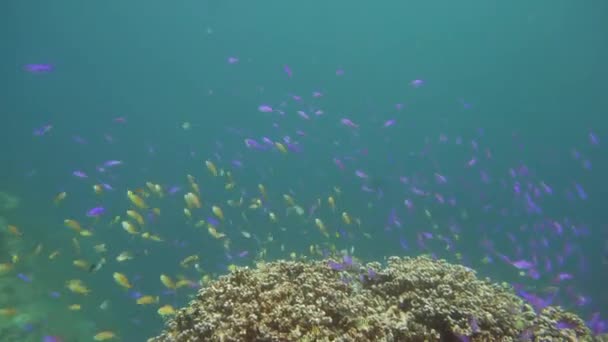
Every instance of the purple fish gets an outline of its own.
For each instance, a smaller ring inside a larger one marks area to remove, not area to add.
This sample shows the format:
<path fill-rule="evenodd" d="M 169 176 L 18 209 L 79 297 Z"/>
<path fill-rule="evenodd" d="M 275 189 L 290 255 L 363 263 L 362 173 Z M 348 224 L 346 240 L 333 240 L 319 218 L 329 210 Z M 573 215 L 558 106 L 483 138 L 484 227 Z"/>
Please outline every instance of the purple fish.
<path fill-rule="evenodd" d="M 98 217 L 104 214 L 105 212 L 105 208 L 100 206 L 99 207 L 95 207 L 89 210 L 88 210 L 86 215 L 89 217 Z"/>
<path fill-rule="evenodd" d="M 208 224 L 214 227 L 216 227 L 220 225 L 220 221 L 217 219 L 213 217 L 207 217 L 207 220 Z"/>
<path fill-rule="evenodd" d="M 124 162 L 117 160 L 109 160 L 103 163 L 104 168 L 105 167 L 112 167 L 120 165 L 124 164 L 122 163 Z"/>
<path fill-rule="evenodd" d="M 411 80 L 410 85 L 414 88 L 418 88 L 422 86 L 425 82 L 423 80 L 417 79 L 412 81 Z"/>
<path fill-rule="evenodd" d="M 389 119 L 391 120 L 387 120 L 383 125 L 384 127 L 388 127 L 393 126 L 396 122 L 396 120 L 394 119 Z"/>
<path fill-rule="evenodd" d="M 53 66 L 49 64 L 27 64 L 24 66 L 24 70 L 31 73 L 47 73 L 52 71 L 53 70 Z"/>
<path fill-rule="evenodd" d="M 512 265 L 518 269 L 529 269 L 534 267 L 535 265 L 532 263 L 528 261 L 524 260 L 520 260 L 512 262 L 511 263 Z"/>
<path fill-rule="evenodd" d="M 17 275 L 19 279 L 23 280 L 24 282 L 28 282 L 28 283 L 32 281 L 32 279 L 26 275 L 22 273 L 20 273 Z"/>
<path fill-rule="evenodd" d="M 292 77 L 293 73 L 291 69 L 288 65 L 284 65 L 283 68 L 284 71 L 288 76 L 290 78 Z"/>
<path fill-rule="evenodd" d="M 33 134 L 36 136 L 43 136 L 50 131 L 53 127 L 52 125 L 48 124 L 38 128 L 34 129 L 34 130 Z"/>
<path fill-rule="evenodd" d="M 78 170 L 77 170 L 72 173 L 72 174 L 77 177 L 82 178 L 86 178 L 88 177 L 86 173 L 82 171 Z"/>
<path fill-rule="evenodd" d="M 261 105 L 259 106 L 258 107 L 258 111 L 265 113 L 268 113 L 273 112 L 273 108 L 271 106 L 267 105 Z"/>

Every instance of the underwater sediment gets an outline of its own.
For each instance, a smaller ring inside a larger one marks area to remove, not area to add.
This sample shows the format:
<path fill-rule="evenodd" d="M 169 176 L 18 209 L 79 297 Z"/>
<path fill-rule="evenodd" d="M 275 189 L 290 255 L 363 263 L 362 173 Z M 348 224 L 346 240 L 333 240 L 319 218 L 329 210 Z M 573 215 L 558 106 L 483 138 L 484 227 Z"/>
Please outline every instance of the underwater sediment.
<path fill-rule="evenodd" d="M 195 299 L 166 322 L 165 330 L 158 337 L 150 338 L 148 342 L 192 341 L 459 341 L 596 341 L 582 319 L 557 307 L 548 306 L 538 312 L 530 305 L 517 296 L 509 285 L 492 283 L 486 279 L 478 279 L 473 269 L 425 257 L 408 258 L 390 257 L 384 269 L 380 263 L 356 264 L 351 261 L 280 261 L 257 264 L 255 268 L 238 268 L 210 283 L 199 291 Z"/>

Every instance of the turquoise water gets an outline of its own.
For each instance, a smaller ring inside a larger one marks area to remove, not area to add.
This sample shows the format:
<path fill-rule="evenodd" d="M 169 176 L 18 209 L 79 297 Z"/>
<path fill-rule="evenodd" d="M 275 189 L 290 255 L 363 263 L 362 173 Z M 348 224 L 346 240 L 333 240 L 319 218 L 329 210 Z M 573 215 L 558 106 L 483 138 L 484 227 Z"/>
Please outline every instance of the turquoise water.
<path fill-rule="evenodd" d="M 323 251 L 346 250 L 363 260 L 382 260 L 385 256 L 429 254 L 468 265 L 491 279 L 517 284 L 517 288 L 579 313 L 599 332 L 608 302 L 601 285 L 607 281 L 607 218 L 603 196 L 608 190 L 602 175 L 608 171 L 606 113 L 608 102 L 602 89 L 608 75 L 606 38 L 608 6 L 602 2 L 574 3 L 566 1 L 505 3 L 480 1 L 421 3 L 307 2 L 188 1 L 170 5 L 156 1 L 128 3 L 66 1 L 62 3 L 13 1 L 2 5 L 0 17 L 4 53 L 0 57 L 2 113 L 0 190 L 21 199 L 18 208 L 1 211 L 0 215 L 22 232 L 21 238 L 3 228 L 6 250 L 0 254 L 0 263 L 10 263 L 13 253 L 21 258 L 1 279 L 29 299 L 0 305 L 17 309 L 23 334 L 35 341 L 48 334 L 77 342 L 109 329 L 126 341 L 144 340 L 163 329 L 157 310 L 160 305 L 184 306 L 195 288 L 179 288 L 174 295 L 158 281 L 161 273 L 198 282 L 202 276 L 225 274 L 229 264 L 250 265 L 257 259 L 289 258 L 291 253 L 310 255 L 311 244 Z M 165 239 L 159 243 L 126 233 L 120 225 L 127 209 L 139 210 L 147 222 L 141 228 Z M 203 206 L 185 218 L 183 195 L 192 190 L 186 175 L 195 176 Z M 215 226 L 226 237 L 216 238 L 195 223 L 212 217 L 211 205 L 221 206 L 225 219 Z M 92 291 L 87 297 L 72 293 L 64 285 L 69 279 L 81 279 Z M 107 261 L 99 271 L 87 272 L 72 266 L 74 258 L 96 263 L 104 257 Z M 151 208 L 135 209 L 125 192 L 139 189 Z M 233 176 L 234 189 L 224 189 L 230 180 L 226 175 L 214 177 L 205 166 L 206 159 Z M 74 219 L 94 234 L 83 238 L 63 224 L 64 219 Z M 138 293 L 160 297 L 159 303 L 144 307 L 134 304 Z M 112 280 L 114 271 L 126 274 L 134 286 L 127 291 Z M 199 269 L 180 267 L 179 261 L 192 254 L 200 256 Z M 166 195 L 160 198 L 146 188 L 146 181 L 161 185 Z M 135 254 L 132 261 L 119 263 L 114 258 L 124 250 Z M 99 218 L 86 217 L 87 211 L 99 205 L 106 209 Z M 52 200 L 63 191 L 68 196 L 56 206 Z M 244 139 L 256 139 L 261 148 L 248 147 Z M 57 317 L 64 315 L 80 322 L 74 326 Z M 108 160 L 121 161 L 121 165 L 99 168 Z M 107 185 L 102 194 L 94 193 L 93 185 Z M 68 311 L 69 304 L 81 304 L 81 311 Z M 107 253 L 94 251 L 98 244 L 106 244 Z M 258 110 L 261 104 L 273 107 L 271 113 Z M 294 204 L 305 210 L 301 217 L 294 213 Z M 322 221 L 328 236 L 315 223 L 316 217 Z M 227 202 L 242 199 L 244 204 L 232 207 Z M 275 143 L 280 141 L 289 152 L 283 154 Z M 289 194 L 296 202 L 290 205 L 282 195 Z M 267 197 L 260 195 L 258 184 L 264 185 Z M 73 171 L 84 171 L 86 178 L 74 176 Z M 335 200 L 335 210 L 328 203 L 329 195 Z M 248 208 L 259 198 L 260 208 Z M 348 118 L 356 127 L 341 123 Z M 353 223 L 343 221 L 343 211 Z"/>

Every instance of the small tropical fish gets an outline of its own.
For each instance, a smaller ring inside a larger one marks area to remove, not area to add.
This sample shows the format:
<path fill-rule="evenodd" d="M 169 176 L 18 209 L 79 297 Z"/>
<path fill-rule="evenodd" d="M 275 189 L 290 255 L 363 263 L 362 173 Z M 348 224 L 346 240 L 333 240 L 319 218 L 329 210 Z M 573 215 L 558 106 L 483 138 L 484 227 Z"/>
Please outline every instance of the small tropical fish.
<path fill-rule="evenodd" d="M 67 192 L 62 192 L 58 194 L 57 194 L 53 200 L 53 201 L 55 205 L 59 205 L 67 196 Z"/>
<path fill-rule="evenodd" d="M 168 276 L 164 274 L 160 274 L 160 279 L 163 285 L 169 289 L 175 289 L 176 287 L 176 285 L 172 279 Z"/>
<path fill-rule="evenodd" d="M 114 332 L 110 331 L 101 331 L 94 336 L 94 340 L 97 341 L 104 341 L 113 339 L 117 338 L 117 336 Z"/>
<path fill-rule="evenodd" d="M 139 233 L 135 227 L 131 222 L 127 221 L 122 221 L 121 226 L 122 224 L 123 229 L 129 233 L 130 234 L 135 235 L 139 234 Z"/>
<path fill-rule="evenodd" d="M 81 280 L 77 279 L 73 279 L 66 282 L 66 287 L 71 291 L 78 294 L 88 295 L 91 291 L 84 284 Z"/>
<path fill-rule="evenodd" d="M 190 255 L 182 260 L 180 263 L 181 267 L 187 268 L 191 264 L 199 261 L 199 259 L 198 255 Z"/>
<path fill-rule="evenodd" d="M 335 203 L 335 199 L 331 196 L 329 196 L 327 200 L 328 204 L 333 212 L 334 211 L 335 211 L 336 204 Z"/>
<path fill-rule="evenodd" d="M 146 305 L 158 303 L 160 297 L 156 296 L 145 295 L 137 299 L 136 302 L 139 305 Z"/>
<path fill-rule="evenodd" d="M 104 190 L 103 186 L 99 184 L 95 184 L 94 186 L 93 184 L 93 189 L 95 194 L 100 195 L 104 192 Z"/>
<path fill-rule="evenodd" d="M 141 236 L 142 238 L 147 239 L 158 242 L 162 242 L 165 240 L 160 237 L 154 234 L 152 234 L 148 232 L 145 232 L 141 234 Z"/>
<path fill-rule="evenodd" d="M 69 219 L 65 219 L 64 222 L 65 226 L 74 230 L 79 233 L 82 229 L 80 224 L 75 220 Z"/>
<path fill-rule="evenodd" d="M 24 70 L 31 73 L 47 73 L 53 71 L 54 67 L 50 64 L 28 64 L 24 65 Z"/>
<path fill-rule="evenodd" d="M 127 210 L 126 212 L 128 216 L 135 220 L 140 226 L 143 226 L 145 222 L 143 216 L 136 211 L 134 210 Z"/>
<path fill-rule="evenodd" d="M 212 211 L 215 215 L 217 217 L 221 220 L 224 220 L 224 215 L 222 209 L 219 207 L 214 205 L 213 207 L 212 205 Z"/>
<path fill-rule="evenodd" d="M 96 207 L 95 207 L 89 210 L 88 210 L 86 215 L 89 217 L 98 217 L 104 214 L 105 212 L 105 208 L 100 206 Z"/>
<path fill-rule="evenodd" d="M 144 200 L 138 195 L 134 193 L 130 190 L 128 190 L 127 193 L 127 195 L 132 204 L 141 209 L 145 209 L 148 207 Z"/>
<path fill-rule="evenodd" d="M 88 261 L 82 259 L 78 259 L 73 261 L 73 265 L 84 270 L 86 270 L 88 271 L 91 265 Z"/>
<path fill-rule="evenodd" d="M 116 258 L 116 259 L 118 262 L 122 262 L 133 259 L 133 257 L 132 253 L 127 251 L 122 251 Z"/>
<path fill-rule="evenodd" d="M 114 272 L 113 275 L 113 277 L 116 283 L 120 286 L 126 288 L 131 288 L 132 286 L 129 281 L 127 277 L 123 274 L 122 273 Z"/>
<path fill-rule="evenodd" d="M 170 305 L 165 305 L 161 307 L 157 310 L 157 311 L 159 315 L 164 317 L 165 316 L 174 315 L 175 313 L 175 309 Z"/>
<path fill-rule="evenodd" d="M 216 167 L 213 162 L 212 162 L 208 160 L 205 162 L 207 168 L 213 176 L 217 176 L 218 174 L 217 168 Z"/>
<path fill-rule="evenodd" d="M 189 210 L 190 209 L 197 208 L 201 208 L 202 206 L 200 200 L 197 195 L 191 192 L 188 193 L 184 195 L 184 199 Z"/>
<path fill-rule="evenodd" d="M 350 216 L 347 212 L 343 212 L 342 215 L 342 220 L 345 224 L 350 225 L 352 222 L 352 220 Z"/>
<path fill-rule="evenodd" d="M 73 305 L 69 305 L 68 308 L 71 311 L 79 311 L 81 309 L 81 305 L 79 304 L 71 304 Z"/>
<path fill-rule="evenodd" d="M 287 148 L 283 144 L 279 142 L 275 142 L 274 144 L 277 149 L 278 150 L 282 153 L 284 154 L 288 153 L 288 152 Z"/>

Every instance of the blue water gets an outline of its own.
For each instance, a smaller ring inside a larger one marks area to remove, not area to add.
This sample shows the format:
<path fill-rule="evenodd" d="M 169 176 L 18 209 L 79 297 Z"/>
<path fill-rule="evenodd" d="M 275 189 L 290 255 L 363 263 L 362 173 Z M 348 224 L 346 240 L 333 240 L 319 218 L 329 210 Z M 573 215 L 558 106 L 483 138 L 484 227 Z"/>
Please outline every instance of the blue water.
<path fill-rule="evenodd" d="M 577 3 L 559 0 L 535 2 L 440 1 L 431 3 L 319 1 L 306 2 L 186 1 L 172 5 L 162 2 L 10 2 L 0 5 L 3 51 L 0 57 L 1 165 L 0 190 L 21 199 L 18 208 L 0 212 L 0 216 L 23 232 L 20 238 L 3 228 L 0 264 L 18 254 L 22 261 L 0 279 L 28 299 L 3 304 L 31 317 L 24 335 L 36 341 L 46 334 L 79 341 L 109 329 L 125 340 L 143 340 L 163 330 L 156 303 L 147 308 L 135 304 L 136 292 L 160 296 L 160 304 L 184 305 L 196 290 L 183 288 L 172 294 L 158 281 L 161 273 L 198 282 L 202 276 L 226 274 L 228 264 L 253 265 L 254 260 L 289 258 L 291 253 L 310 255 L 311 244 L 323 251 L 346 250 L 365 261 L 380 260 L 387 256 L 427 254 L 464 264 L 497 281 L 505 281 L 580 314 L 599 333 L 607 314 L 608 300 L 601 285 L 608 280 L 608 217 L 605 208 L 608 128 L 605 117 L 608 106 L 603 90 L 606 77 L 608 5 L 600 1 Z M 146 219 L 145 228 L 166 240 L 158 243 L 129 235 L 120 226 L 127 209 L 134 209 L 125 192 L 139 190 L 151 207 L 140 212 Z M 186 175 L 195 176 L 203 206 L 185 218 L 183 194 L 192 191 Z M 221 206 L 225 217 L 216 228 L 226 236 L 217 240 L 195 222 L 212 218 L 211 205 Z M 93 292 L 86 297 L 69 292 L 64 285 L 69 279 L 81 279 Z M 89 273 L 72 266 L 74 258 L 96 262 L 107 259 L 100 271 Z M 64 219 L 74 219 L 95 234 L 84 238 L 63 225 Z M 113 271 L 126 274 L 134 285 L 128 291 L 112 280 Z M 179 267 L 180 260 L 197 253 L 200 270 Z M 289 194 L 304 211 L 304 216 L 295 215 L 282 195 Z M 159 199 L 145 187 L 148 181 L 162 186 L 166 195 Z M 130 262 L 118 263 L 114 258 L 125 249 L 136 255 Z M 102 205 L 106 212 L 96 220 L 86 216 L 87 210 Z M 225 175 L 213 177 L 203 161 L 212 161 Z M 226 172 L 231 172 L 235 188 L 226 190 Z M 262 148 L 248 148 L 244 139 L 255 139 Z M 65 191 L 67 198 L 55 206 L 52 198 Z M 99 195 L 93 191 L 94 184 L 111 186 Z M 314 224 L 317 217 L 325 224 L 328 237 Z M 99 169 L 108 160 L 122 161 L 121 165 Z M 528 261 L 530 268 L 517 270 L 516 261 Z M 58 311 L 69 317 L 76 325 L 57 318 Z M 67 306 L 79 303 L 83 309 L 71 313 Z M 107 253 L 94 251 L 98 244 L 106 244 Z M 354 221 L 350 225 L 342 220 L 343 211 Z M 260 105 L 272 106 L 272 113 L 258 110 Z M 29 276 L 31 283 L 18 279 L 19 272 Z M 268 197 L 260 195 L 258 184 L 264 185 Z M 242 206 L 232 207 L 226 202 L 242 200 Z M 289 151 L 283 154 L 275 143 L 280 142 Z M 248 208 L 259 198 L 262 208 Z M 181 188 L 174 195 L 167 194 L 172 186 Z M 335 199 L 335 210 L 327 202 L 329 195 Z M 74 176 L 73 171 L 84 171 L 86 178 Z M 340 123 L 346 117 L 354 127 Z M 270 211 L 279 221 L 269 220 Z"/>

